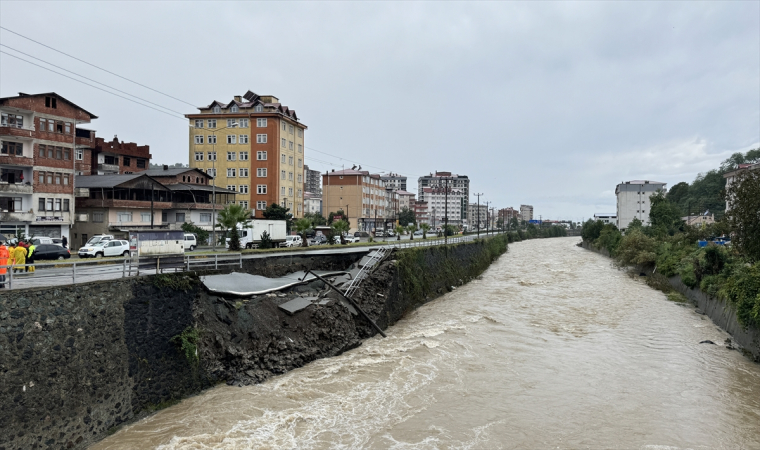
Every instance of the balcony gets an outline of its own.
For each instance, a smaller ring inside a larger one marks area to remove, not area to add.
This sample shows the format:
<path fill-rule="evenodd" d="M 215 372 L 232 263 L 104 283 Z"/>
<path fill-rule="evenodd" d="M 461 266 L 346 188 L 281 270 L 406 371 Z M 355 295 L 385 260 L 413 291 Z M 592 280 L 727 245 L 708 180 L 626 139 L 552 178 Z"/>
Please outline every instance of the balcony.
<path fill-rule="evenodd" d="M 111 164 L 99 163 L 98 166 L 98 170 L 101 171 L 108 173 L 114 173 L 118 174 L 119 172 L 119 165 L 117 164 Z"/>
<path fill-rule="evenodd" d="M 4 223 L 11 222 L 32 222 L 34 219 L 34 214 L 31 212 L 0 212 L 0 222 Z"/>
<path fill-rule="evenodd" d="M 29 183 L 24 184 L 20 183 L 6 183 L 0 182 L 0 193 L 17 194 L 33 194 L 33 186 Z"/>

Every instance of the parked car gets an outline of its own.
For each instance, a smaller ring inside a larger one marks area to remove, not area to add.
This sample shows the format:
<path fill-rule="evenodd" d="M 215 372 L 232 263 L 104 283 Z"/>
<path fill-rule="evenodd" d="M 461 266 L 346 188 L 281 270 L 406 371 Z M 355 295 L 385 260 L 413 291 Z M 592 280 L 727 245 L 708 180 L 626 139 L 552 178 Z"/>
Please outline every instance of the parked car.
<path fill-rule="evenodd" d="M 370 236 L 368 232 L 364 231 L 357 231 L 354 233 L 354 237 L 368 237 Z"/>
<path fill-rule="evenodd" d="M 380 229 L 376 229 L 375 232 L 375 237 L 383 237 L 385 236 L 385 232 L 384 231 Z"/>
<path fill-rule="evenodd" d="M 185 248 L 186 250 L 193 251 L 197 246 L 197 238 L 195 234 L 190 233 L 186 233 L 185 235 L 184 233 L 185 244 Z"/>
<path fill-rule="evenodd" d="M 360 242 L 360 238 L 358 237 L 353 236 L 349 235 L 345 235 L 347 236 L 344 236 L 344 242 L 347 244 L 358 242 Z"/>
<path fill-rule="evenodd" d="M 315 236 L 309 240 L 309 245 L 322 245 L 327 244 L 327 240 L 326 236 L 322 235 L 317 235 Z"/>
<path fill-rule="evenodd" d="M 39 245 L 35 244 L 35 250 L 33 255 L 36 261 L 51 260 L 58 260 L 69 259 L 71 255 L 69 250 L 59 245 L 53 244 L 41 244 Z"/>
<path fill-rule="evenodd" d="M 37 236 L 30 238 L 30 240 L 35 246 L 46 244 L 54 244 L 54 242 L 52 238 L 44 236 Z"/>
<path fill-rule="evenodd" d="M 288 236 L 286 237 L 285 246 L 288 247 L 297 247 L 301 246 L 303 241 L 302 240 L 301 236 L 297 235 L 293 236 Z"/>
<path fill-rule="evenodd" d="M 391 229 L 390 229 L 386 232 L 386 236 L 391 237 L 395 237 L 396 235 L 395 231 Z"/>
<path fill-rule="evenodd" d="M 414 236 L 422 236 L 423 234 L 423 230 L 417 230 L 414 232 Z"/>
<path fill-rule="evenodd" d="M 89 239 L 85 245 L 88 246 L 96 244 L 103 241 L 111 240 L 115 239 L 113 235 L 94 235 Z"/>
<path fill-rule="evenodd" d="M 122 255 L 125 256 L 129 256 L 130 252 L 130 246 L 128 241 L 124 240 L 108 240 L 99 242 L 97 244 L 85 246 L 79 249 L 78 255 L 83 258 L 90 257 L 118 256 Z"/>

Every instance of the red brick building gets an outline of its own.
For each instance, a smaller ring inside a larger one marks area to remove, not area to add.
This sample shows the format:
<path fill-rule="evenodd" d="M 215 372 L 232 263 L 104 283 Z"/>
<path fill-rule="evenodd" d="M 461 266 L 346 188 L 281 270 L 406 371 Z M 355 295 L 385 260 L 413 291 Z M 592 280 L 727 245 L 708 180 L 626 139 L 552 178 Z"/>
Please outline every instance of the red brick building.
<path fill-rule="evenodd" d="M 98 117 L 55 93 L 29 94 L 20 93 L 14 97 L 0 98 L 0 232 L 8 236 L 22 233 L 27 236 L 44 235 L 53 237 L 68 236 L 75 219 L 74 204 L 74 176 L 77 171 L 86 169 L 85 155 L 94 143 L 93 133 L 86 130 L 77 130 L 77 125 L 91 122 Z"/>
<path fill-rule="evenodd" d="M 119 140 L 115 135 L 112 141 L 107 142 L 102 138 L 95 138 L 95 143 L 90 153 L 91 163 L 91 168 L 89 173 L 86 172 L 81 174 L 101 175 L 110 174 L 125 174 L 136 173 L 147 170 L 152 156 L 148 145 L 139 146 L 135 143 L 127 143 Z"/>

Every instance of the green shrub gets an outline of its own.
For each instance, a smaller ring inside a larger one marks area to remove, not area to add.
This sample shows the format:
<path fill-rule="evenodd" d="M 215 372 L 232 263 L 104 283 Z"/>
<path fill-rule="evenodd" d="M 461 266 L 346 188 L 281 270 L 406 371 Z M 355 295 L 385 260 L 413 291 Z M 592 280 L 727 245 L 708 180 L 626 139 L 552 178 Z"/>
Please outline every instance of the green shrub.
<path fill-rule="evenodd" d="M 274 245 L 272 240 L 271 237 L 267 231 L 265 231 L 261 234 L 260 238 L 260 242 L 258 246 L 258 248 L 263 249 L 268 249 L 273 248 Z"/>
<path fill-rule="evenodd" d="M 634 229 L 633 231 L 629 231 L 620 241 L 617 247 L 615 258 L 620 265 L 629 266 L 627 265 L 645 266 L 654 265 L 657 258 L 657 241 L 653 238 L 647 236 L 639 229 Z"/>
<path fill-rule="evenodd" d="M 737 266 L 733 276 L 729 277 L 725 285 L 725 289 L 726 297 L 737 307 L 737 317 L 740 323 L 746 327 L 760 325 L 760 262 L 751 266 L 746 264 Z"/>
<path fill-rule="evenodd" d="M 698 286 L 699 282 L 694 272 L 694 266 L 690 263 L 681 266 L 679 273 L 681 280 L 687 287 L 694 288 Z"/>
<path fill-rule="evenodd" d="M 199 331 L 192 327 L 187 327 L 182 333 L 171 338 L 170 342 L 174 343 L 185 356 L 189 363 L 197 363 L 199 359 L 198 355 L 197 346 L 200 336 Z"/>

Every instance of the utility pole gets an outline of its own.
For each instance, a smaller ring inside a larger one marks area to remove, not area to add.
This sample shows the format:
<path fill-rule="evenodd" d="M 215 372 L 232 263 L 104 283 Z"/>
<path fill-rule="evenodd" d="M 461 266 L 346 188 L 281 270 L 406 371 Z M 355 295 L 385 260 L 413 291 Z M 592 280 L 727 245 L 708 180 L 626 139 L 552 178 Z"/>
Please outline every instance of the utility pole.
<path fill-rule="evenodd" d="M 444 220 L 445 224 L 444 229 L 444 234 L 445 244 L 447 244 L 448 219 L 448 179 L 445 177 L 443 177 L 443 180 L 445 180 L 445 192 L 444 190 L 445 198 L 445 215 Z"/>
<path fill-rule="evenodd" d="M 488 235 L 489 231 L 489 224 L 490 218 L 488 213 L 489 209 L 489 207 L 488 207 L 490 203 L 489 201 L 486 201 L 486 235 Z"/>
<path fill-rule="evenodd" d="M 478 197 L 477 204 L 476 214 L 477 216 L 477 236 L 479 239 L 480 221 L 480 208 L 479 199 L 481 195 L 484 195 L 481 193 L 476 193 L 477 199 Z"/>

